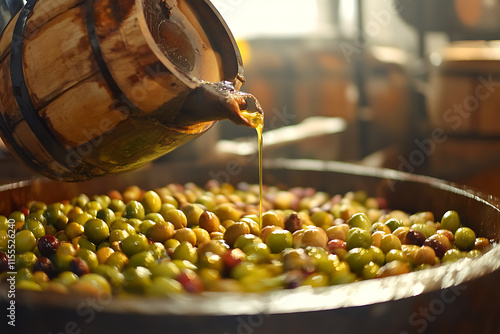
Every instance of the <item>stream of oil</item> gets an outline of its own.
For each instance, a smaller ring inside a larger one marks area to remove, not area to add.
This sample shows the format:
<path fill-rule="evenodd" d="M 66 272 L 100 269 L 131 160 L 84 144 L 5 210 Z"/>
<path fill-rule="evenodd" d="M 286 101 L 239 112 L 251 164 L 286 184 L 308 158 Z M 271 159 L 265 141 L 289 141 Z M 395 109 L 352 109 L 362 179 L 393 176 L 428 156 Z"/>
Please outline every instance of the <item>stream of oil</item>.
<path fill-rule="evenodd" d="M 258 169 L 259 177 L 259 225 L 262 229 L 262 215 L 263 211 L 262 207 L 263 197 L 263 184 L 262 167 L 263 145 L 263 132 L 264 118 L 264 114 L 259 112 L 254 112 L 242 111 L 241 115 L 249 121 L 252 126 L 256 129 L 258 140 L 258 157 L 259 161 L 258 165 L 259 171 Z"/>

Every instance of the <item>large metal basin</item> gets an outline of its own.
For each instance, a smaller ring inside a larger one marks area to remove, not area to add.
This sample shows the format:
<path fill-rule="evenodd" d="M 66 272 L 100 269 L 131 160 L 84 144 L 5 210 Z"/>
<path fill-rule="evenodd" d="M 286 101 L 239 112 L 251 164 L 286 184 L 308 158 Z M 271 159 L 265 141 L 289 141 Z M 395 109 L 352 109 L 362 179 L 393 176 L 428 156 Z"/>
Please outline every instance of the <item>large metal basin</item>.
<path fill-rule="evenodd" d="M 0 327 L 23 333 L 264 333 L 500 333 L 500 290 L 497 283 L 500 279 L 500 248 L 496 246 L 480 259 L 465 259 L 450 265 L 394 277 L 359 282 L 326 288 L 286 290 L 260 294 L 240 294 L 218 293 L 183 296 L 165 299 L 132 298 L 128 299 L 91 299 L 18 291 L 16 297 L 16 328 L 7 326 L 7 320 L 2 316 Z M 474 229 L 478 235 L 498 240 L 500 233 L 500 213 L 498 199 L 434 179 L 387 170 L 367 168 L 344 163 L 309 161 L 282 161 L 267 161 L 264 173 L 264 183 L 269 184 L 291 186 L 309 186 L 335 194 L 355 190 L 366 190 L 369 194 L 386 197 L 390 208 L 412 211 L 431 210 L 438 218 L 449 208 L 458 211 L 464 224 Z M 83 183 L 60 183 L 36 180 L 4 186 L 0 190 L 0 212 L 7 212 L 31 199 L 43 200 L 49 202 L 64 199 L 80 193 L 100 193 L 113 189 L 122 189 L 132 184 L 150 188 L 173 182 L 195 182 L 201 185 L 214 176 L 232 183 L 243 181 L 254 183 L 258 181 L 256 168 L 234 162 L 217 165 L 195 166 L 168 164 L 156 164 L 136 172 L 103 178 Z M 3 295 L 0 299 L 1 314 L 6 311 L 7 300 Z"/>

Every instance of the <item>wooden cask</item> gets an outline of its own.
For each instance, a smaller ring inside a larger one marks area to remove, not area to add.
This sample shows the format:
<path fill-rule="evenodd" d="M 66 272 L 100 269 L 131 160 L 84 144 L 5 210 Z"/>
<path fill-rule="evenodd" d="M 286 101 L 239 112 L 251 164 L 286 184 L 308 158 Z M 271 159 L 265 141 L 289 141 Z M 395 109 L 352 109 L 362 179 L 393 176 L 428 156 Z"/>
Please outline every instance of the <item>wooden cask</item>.
<path fill-rule="evenodd" d="M 209 1 L 191 0 L 37 0 L 29 1 L 7 26 L 0 39 L 0 127 L 2 138 L 11 151 L 28 166 L 47 177 L 67 181 L 77 181 L 136 168 L 172 150 L 209 129 L 221 115 L 213 116 L 211 112 L 219 107 L 209 103 L 194 103 L 201 116 L 198 120 L 197 110 L 186 110 L 187 101 L 207 82 L 228 81 L 237 91 L 243 83 L 241 57 L 230 31 Z"/>

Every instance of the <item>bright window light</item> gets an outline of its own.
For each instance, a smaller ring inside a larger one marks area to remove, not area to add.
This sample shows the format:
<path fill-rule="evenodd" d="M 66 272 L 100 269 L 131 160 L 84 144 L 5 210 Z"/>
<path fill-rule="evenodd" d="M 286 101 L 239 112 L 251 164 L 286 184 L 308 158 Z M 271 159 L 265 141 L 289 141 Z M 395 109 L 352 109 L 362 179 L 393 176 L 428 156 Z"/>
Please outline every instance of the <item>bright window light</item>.
<path fill-rule="evenodd" d="M 316 1 L 292 0 L 212 0 L 212 2 L 221 14 L 236 38 L 249 39 L 259 37 L 293 37 L 309 35 L 318 31 L 320 23 L 319 20 L 318 6 Z"/>

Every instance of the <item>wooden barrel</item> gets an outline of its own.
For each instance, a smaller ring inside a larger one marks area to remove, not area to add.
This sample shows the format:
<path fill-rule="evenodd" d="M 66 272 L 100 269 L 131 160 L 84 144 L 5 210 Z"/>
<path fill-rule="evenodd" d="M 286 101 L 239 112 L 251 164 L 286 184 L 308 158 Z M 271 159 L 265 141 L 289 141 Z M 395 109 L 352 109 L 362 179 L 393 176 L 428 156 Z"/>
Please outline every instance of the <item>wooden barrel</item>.
<path fill-rule="evenodd" d="M 242 83 L 241 60 L 235 41 L 222 19 L 208 0 L 30 0 L 5 28 L 0 43 L 0 128 L 4 142 L 16 156 L 34 170 L 50 178 L 68 181 L 75 181 L 136 168 L 166 153 L 209 129 L 213 122 L 207 121 L 176 125 L 175 120 L 189 95 L 203 82 L 230 81 L 239 89 Z"/>
<path fill-rule="evenodd" d="M 464 178 L 468 178 L 473 174 L 479 174 L 483 169 L 498 165 L 500 158 L 500 124 L 498 120 L 498 107 L 500 103 L 500 43 L 496 41 L 460 41 L 451 44 L 439 53 L 435 53 L 431 57 L 433 65 L 430 77 L 430 88 L 427 96 L 429 119 L 432 130 L 425 140 L 427 148 L 421 151 L 430 155 L 429 168 L 432 174 L 439 177 L 461 182 Z"/>

